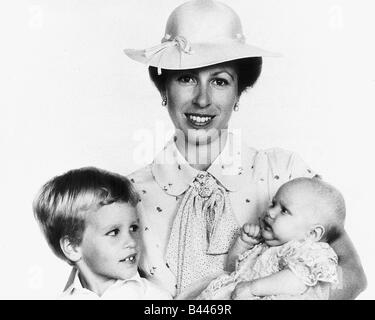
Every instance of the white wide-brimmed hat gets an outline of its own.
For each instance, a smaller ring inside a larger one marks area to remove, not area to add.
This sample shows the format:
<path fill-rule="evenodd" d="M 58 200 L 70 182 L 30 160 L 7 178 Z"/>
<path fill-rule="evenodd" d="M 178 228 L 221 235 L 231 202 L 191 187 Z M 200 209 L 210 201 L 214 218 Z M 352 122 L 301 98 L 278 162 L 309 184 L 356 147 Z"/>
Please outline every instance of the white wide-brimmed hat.
<path fill-rule="evenodd" d="M 167 23 L 164 36 L 159 45 L 144 50 L 124 49 L 125 54 L 134 60 L 159 69 L 171 69 L 176 70 L 197 68 L 211 65 L 238 59 L 256 57 L 275 57 L 280 55 L 246 43 L 243 33 L 240 18 L 232 9 L 223 3 L 211 0 L 194 0 L 185 3 L 176 8 L 169 17 Z"/>

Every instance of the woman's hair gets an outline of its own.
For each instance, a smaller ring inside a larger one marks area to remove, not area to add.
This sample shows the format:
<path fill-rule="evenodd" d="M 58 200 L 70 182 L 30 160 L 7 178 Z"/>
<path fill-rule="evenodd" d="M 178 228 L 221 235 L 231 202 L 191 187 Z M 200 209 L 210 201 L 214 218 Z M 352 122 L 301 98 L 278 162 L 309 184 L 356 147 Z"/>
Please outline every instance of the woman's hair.
<path fill-rule="evenodd" d="M 252 58 L 247 58 L 239 59 L 223 63 L 229 63 L 234 66 L 238 73 L 238 94 L 239 96 L 246 90 L 254 85 L 258 79 L 261 73 L 262 67 L 262 57 L 254 57 Z M 156 67 L 150 66 L 148 70 L 151 79 L 160 93 L 165 92 L 166 86 L 166 82 L 168 74 L 168 70 L 162 69 L 161 75 L 159 75 Z"/>
<path fill-rule="evenodd" d="M 93 211 L 97 210 L 103 206 L 117 202 L 128 203 L 135 207 L 139 201 L 139 197 L 129 180 L 123 176 L 92 167 L 88 167 L 69 171 L 62 175 L 55 177 L 46 183 L 40 190 L 33 203 L 33 209 L 35 217 L 40 225 L 49 245 L 56 255 L 64 260 L 70 262 L 65 256 L 60 246 L 60 240 L 66 236 L 74 244 L 78 245 L 82 242 L 83 233 L 85 229 L 85 221 L 86 215 Z"/>

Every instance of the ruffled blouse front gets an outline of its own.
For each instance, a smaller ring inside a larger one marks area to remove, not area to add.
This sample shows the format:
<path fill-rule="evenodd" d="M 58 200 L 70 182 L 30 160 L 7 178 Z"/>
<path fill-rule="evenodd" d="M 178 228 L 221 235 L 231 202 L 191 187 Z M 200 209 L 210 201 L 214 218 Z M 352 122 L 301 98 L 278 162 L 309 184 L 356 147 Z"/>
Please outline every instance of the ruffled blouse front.
<path fill-rule="evenodd" d="M 178 209 L 172 228 L 167 250 L 166 259 L 169 266 L 176 276 L 177 284 L 177 295 L 197 279 L 201 279 L 211 273 L 223 271 L 225 261 L 225 255 L 228 251 L 228 247 L 236 237 L 239 231 L 239 227 L 233 215 L 228 196 L 226 191 L 210 173 L 202 172 L 197 177 L 186 192 Z"/>

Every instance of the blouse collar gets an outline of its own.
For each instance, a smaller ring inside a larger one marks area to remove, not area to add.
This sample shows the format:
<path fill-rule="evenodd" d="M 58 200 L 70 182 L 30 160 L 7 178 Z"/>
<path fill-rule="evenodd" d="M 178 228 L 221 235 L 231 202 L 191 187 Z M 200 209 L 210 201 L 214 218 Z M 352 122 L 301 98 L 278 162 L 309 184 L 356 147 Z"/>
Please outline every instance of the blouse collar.
<path fill-rule="evenodd" d="M 243 143 L 240 135 L 235 135 L 230 132 L 228 138 L 223 150 L 207 170 L 207 171 L 219 181 L 227 191 L 236 191 L 242 187 L 249 181 L 250 167 L 256 154 L 256 150 L 249 148 Z M 201 171 L 191 167 L 184 157 L 180 153 L 173 139 L 171 139 L 164 148 L 155 158 L 152 164 L 151 169 L 154 177 L 158 185 L 168 194 L 174 196 L 178 196 L 184 193 L 189 187 L 197 176 Z"/>

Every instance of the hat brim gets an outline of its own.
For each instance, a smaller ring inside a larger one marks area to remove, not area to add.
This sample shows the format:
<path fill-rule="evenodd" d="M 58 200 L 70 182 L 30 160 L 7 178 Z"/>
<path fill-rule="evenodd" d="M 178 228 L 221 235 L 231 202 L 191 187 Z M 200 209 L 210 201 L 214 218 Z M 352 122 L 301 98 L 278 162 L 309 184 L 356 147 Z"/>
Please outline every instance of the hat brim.
<path fill-rule="evenodd" d="M 165 69 L 177 70 L 198 68 L 221 63 L 239 59 L 257 57 L 281 57 L 281 54 L 268 51 L 255 46 L 242 43 L 221 44 L 213 43 L 198 43 L 194 44 L 191 44 L 191 53 L 186 53 L 177 46 L 168 47 L 150 56 L 145 55 L 145 50 L 124 49 L 124 52 L 127 56 L 136 61 L 154 67 Z"/>

